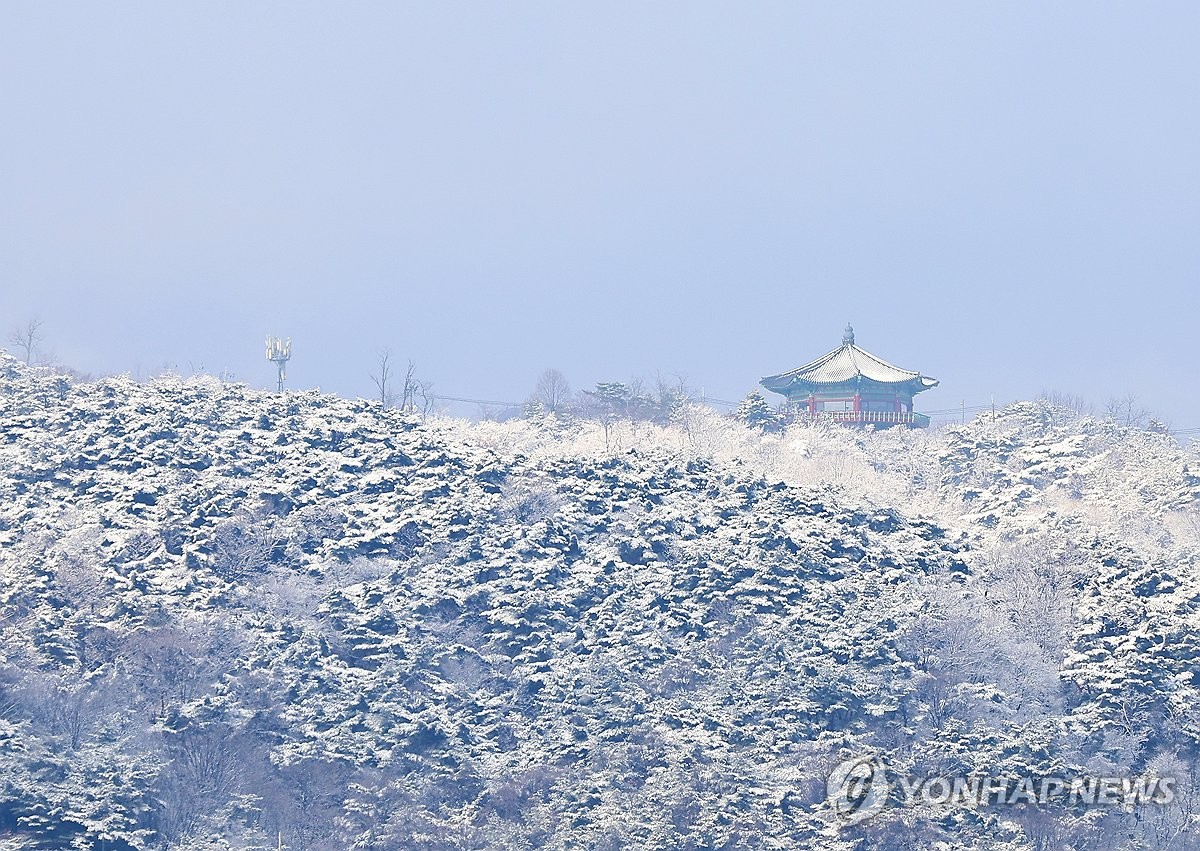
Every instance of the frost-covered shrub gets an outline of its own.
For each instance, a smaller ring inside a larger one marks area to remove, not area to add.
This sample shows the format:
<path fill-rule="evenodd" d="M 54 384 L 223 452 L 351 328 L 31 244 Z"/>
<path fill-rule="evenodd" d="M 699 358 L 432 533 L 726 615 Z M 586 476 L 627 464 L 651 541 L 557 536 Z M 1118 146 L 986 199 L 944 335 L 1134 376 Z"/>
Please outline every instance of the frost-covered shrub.
<path fill-rule="evenodd" d="M 553 518 L 559 509 L 561 499 L 553 485 L 547 481 L 510 481 L 501 488 L 501 497 L 497 509 L 501 519 L 526 526 Z"/>
<path fill-rule="evenodd" d="M 287 556 L 286 548 L 287 536 L 274 515 L 263 512 L 244 512 L 216 526 L 212 536 L 210 566 L 214 574 L 227 581 L 240 582 L 265 573 L 270 564 L 283 562 Z"/>

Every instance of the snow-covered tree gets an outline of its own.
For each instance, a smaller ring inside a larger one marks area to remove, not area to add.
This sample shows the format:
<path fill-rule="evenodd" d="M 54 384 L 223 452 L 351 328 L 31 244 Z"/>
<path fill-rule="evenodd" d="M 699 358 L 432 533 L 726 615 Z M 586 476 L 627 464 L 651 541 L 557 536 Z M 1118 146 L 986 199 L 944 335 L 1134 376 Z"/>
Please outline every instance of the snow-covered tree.
<path fill-rule="evenodd" d="M 775 431 L 782 428 L 784 421 L 782 416 L 774 409 L 770 405 L 758 390 L 752 390 L 743 400 L 735 412 L 735 417 L 742 422 L 751 427 L 766 431 Z"/>

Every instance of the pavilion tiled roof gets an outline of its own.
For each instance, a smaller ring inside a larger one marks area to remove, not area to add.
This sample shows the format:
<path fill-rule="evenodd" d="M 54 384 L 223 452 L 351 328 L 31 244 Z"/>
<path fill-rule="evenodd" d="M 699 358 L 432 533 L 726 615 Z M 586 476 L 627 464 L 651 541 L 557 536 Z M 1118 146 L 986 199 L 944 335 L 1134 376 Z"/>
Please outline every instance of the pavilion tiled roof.
<path fill-rule="evenodd" d="M 874 382 L 891 385 L 908 384 L 914 393 L 938 385 L 938 380 L 896 366 L 860 348 L 855 344 L 852 327 L 847 326 L 842 346 L 794 370 L 764 378 L 761 383 L 765 388 L 778 392 L 786 392 L 788 387 L 796 385 L 832 385 L 853 382 L 861 378 Z"/>

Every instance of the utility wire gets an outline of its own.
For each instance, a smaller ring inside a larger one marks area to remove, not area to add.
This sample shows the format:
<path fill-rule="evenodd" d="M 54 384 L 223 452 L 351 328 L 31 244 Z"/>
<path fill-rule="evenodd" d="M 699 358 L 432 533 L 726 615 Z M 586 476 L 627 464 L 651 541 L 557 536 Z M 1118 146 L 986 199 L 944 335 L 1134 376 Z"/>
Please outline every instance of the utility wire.
<path fill-rule="evenodd" d="M 430 398 L 440 401 L 451 401 L 487 405 L 511 407 L 519 407 L 524 403 L 493 400 L 487 400 L 440 395 L 431 395 Z"/>

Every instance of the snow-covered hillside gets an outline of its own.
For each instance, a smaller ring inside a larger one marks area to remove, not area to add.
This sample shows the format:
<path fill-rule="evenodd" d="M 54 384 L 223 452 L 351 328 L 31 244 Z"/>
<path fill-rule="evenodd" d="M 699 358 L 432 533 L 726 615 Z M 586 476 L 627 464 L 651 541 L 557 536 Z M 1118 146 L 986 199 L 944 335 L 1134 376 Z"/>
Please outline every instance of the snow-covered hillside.
<path fill-rule="evenodd" d="M 478 424 L 418 417 L 315 393 L 268 394 L 210 379 L 107 380 L 77 385 L 0 358 L 0 848 L 130 848 L 767 848 L 1195 848 L 1200 690 L 1200 456 L 1169 438 L 1026 403 L 945 431 L 873 433 L 807 428 L 765 435 L 702 409 L 685 410 L 671 427 L 544 420 Z M 841 828 L 825 802 L 825 776 L 842 758 L 880 753 L 896 773 L 1169 773 L 1179 781 L 1174 804 L 1144 808 L 895 808 L 862 825 Z"/>

